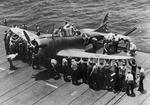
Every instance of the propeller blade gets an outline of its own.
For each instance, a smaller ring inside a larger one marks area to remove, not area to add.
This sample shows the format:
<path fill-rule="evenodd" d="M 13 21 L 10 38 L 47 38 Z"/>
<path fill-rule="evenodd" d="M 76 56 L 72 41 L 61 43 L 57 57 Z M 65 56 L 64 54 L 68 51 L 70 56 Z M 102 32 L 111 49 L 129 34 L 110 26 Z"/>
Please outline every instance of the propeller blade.
<path fill-rule="evenodd" d="M 127 36 L 137 29 L 138 28 L 134 27 L 133 28 L 123 34 L 125 36 Z"/>
<path fill-rule="evenodd" d="M 23 31 L 24 34 L 29 44 L 31 43 L 29 36 L 26 32 L 27 31 Z"/>

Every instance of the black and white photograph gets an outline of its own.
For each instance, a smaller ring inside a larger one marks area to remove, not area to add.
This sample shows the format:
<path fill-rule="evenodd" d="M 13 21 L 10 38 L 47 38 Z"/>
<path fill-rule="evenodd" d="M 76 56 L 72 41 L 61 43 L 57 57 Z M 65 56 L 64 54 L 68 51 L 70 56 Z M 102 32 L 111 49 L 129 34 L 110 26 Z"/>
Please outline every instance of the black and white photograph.
<path fill-rule="evenodd" d="M 150 105 L 150 0 L 0 0 L 0 105 Z"/>

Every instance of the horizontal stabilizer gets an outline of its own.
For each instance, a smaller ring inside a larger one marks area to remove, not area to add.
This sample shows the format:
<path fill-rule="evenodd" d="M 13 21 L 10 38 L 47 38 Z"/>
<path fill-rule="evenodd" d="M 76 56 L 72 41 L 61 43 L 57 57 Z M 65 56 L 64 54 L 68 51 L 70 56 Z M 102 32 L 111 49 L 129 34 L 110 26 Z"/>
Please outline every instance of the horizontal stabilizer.
<path fill-rule="evenodd" d="M 123 34 L 125 36 L 127 36 L 137 29 L 136 27 L 133 28 Z"/>

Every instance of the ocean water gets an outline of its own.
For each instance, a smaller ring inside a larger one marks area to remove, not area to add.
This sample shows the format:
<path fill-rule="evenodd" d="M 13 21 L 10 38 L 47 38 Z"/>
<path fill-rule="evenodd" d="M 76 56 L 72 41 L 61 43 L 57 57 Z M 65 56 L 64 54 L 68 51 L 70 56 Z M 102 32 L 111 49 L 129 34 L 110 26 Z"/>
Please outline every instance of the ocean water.
<path fill-rule="evenodd" d="M 0 0 L 0 20 L 3 20 L 4 17 L 8 18 L 8 20 L 9 24 L 13 24 L 17 25 L 24 24 L 24 23 L 28 25 L 31 30 L 34 26 L 37 23 L 46 34 L 46 30 L 50 29 L 54 23 L 56 28 L 64 24 L 65 21 L 69 21 L 69 22 L 74 24 L 78 28 L 94 28 L 98 27 L 101 23 L 106 13 L 109 13 L 109 17 L 108 26 L 110 31 L 113 32 L 122 34 L 129 30 L 133 27 L 135 26 L 138 28 L 134 33 L 130 34 L 131 37 L 138 47 L 142 51 L 150 53 L 150 0 Z"/>

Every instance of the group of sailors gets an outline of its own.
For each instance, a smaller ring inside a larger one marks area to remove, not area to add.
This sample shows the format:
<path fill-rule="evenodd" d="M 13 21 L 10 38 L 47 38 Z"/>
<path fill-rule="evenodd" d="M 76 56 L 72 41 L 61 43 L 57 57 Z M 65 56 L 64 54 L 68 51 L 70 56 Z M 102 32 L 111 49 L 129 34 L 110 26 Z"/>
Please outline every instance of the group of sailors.
<path fill-rule="evenodd" d="M 109 34 L 104 37 L 103 46 L 104 46 L 103 49 L 103 54 L 109 54 L 107 55 L 114 54 L 118 53 L 119 49 L 123 49 L 125 52 L 128 52 L 128 55 L 134 56 L 137 49 L 136 45 L 134 44 L 128 36 L 124 36 L 112 33 L 107 33 Z M 121 43 L 124 43 L 125 46 L 124 49 L 123 48 L 119 48 L 119 46 L 117 46 Z"/>
<path fill-rule="evenodd" d="M 84 83 L 88 84 L 90 88 L 95 90 L 106 89 L 110 91 L 119 92 L 126 92 L 128 96 L 129 95 L 134 96 L 135 94 L 134 89 L 137 85 L 136 81 L 138 76 L 140 77 L 139 85 L 138 89 L 141 93 L 144 92 L 143 84 L 143 80 L 145 76 L 144 71 L 144 69 L 139 66 L 137 66 L 135 59 L 125 60 L 101 60 L 98 62 L 94 62 L 94 60 L 92 59 L 84 60 L 77 58 L 72 58 L 70 57 L 66 58 L 62 58 L 62 61 L 58 62 L 57 60 L 53 59 L 51 59 L 50 63 L 49 70 L 55 72 L 54 79 L 58 79 L 62 77 L 60 76 L 63 76 L 64 81 L 68 82 L 72 81 L 72 84 L 77 85 Z"/>

